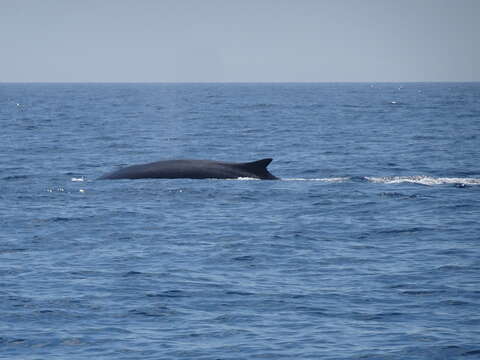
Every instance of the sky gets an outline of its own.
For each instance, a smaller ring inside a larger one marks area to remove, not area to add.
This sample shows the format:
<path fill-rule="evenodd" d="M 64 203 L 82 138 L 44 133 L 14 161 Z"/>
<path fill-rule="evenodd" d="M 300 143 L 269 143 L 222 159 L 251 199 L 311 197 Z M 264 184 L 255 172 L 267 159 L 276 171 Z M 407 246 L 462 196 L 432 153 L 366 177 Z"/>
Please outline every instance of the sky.
<path fill-rule="evenodd" d="M 480 0 L 80 0 L 0 0 L 0 82 L 399 82 L 422 81 L 480 81 Z"/>

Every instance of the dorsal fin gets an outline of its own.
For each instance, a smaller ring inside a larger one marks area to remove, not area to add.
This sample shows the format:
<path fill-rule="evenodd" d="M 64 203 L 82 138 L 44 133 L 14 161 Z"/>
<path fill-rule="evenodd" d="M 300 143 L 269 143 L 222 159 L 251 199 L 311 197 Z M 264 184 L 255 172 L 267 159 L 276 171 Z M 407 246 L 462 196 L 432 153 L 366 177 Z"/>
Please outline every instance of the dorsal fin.
<path fill-rule="evenodd" d="M 267 166 L 271 163 L 273 159 L 271 158 L 267 158 L 263 159 L 246 163 L 243 164 L 247 167 L 253 169 L 266 169 Z"/>
<path fill-rule="evenodd" d="M 266 180 L 268 179 L 272 180 L 277 179 L 279 179 L 267 171 L 267 166 L 272 162 L 272 158 L 266 158 L 260 160 L 241 164 L 242 167 L 250 173 L 255 175 L 255 177 Z"/>

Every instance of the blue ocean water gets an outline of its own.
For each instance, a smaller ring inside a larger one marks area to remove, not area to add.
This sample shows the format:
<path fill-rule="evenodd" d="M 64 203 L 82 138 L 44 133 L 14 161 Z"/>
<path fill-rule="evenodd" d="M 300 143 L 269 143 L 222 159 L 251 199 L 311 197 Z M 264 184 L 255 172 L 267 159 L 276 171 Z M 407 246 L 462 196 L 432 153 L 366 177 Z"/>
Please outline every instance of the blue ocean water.
<path fill-rule="evenodd" d="M 480 359 L 480 83 L 332 84 L 0 84 L 0 359 L 376 359 Z M 100 175 L 125 165 L 179 158 L 249 161 L 273 157 L 269 170 L 281 181 L 160 179 L 96 181 Z"/>

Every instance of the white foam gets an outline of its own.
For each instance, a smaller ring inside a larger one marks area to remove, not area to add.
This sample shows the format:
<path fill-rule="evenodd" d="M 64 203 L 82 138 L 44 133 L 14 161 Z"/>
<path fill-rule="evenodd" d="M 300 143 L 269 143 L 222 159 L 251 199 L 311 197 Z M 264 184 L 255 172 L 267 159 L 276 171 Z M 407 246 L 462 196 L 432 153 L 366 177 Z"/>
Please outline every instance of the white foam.
<path fill-rule="evenodd" d="M 410 183 L 432 186 L 436 185 L 451 184 L 474 185 L 480 185 L 480 178 L 435 177 L 425 176 L 388 176 L 384 177 L 365 177 L 366 180 L 375 183 L 391 184 Z M 352 177 L 333 177 L 329 178 L 282 178 L 281 181 L 311 181 L 331 183 L 339 183 L 351 181 Z"/>
<path fill-rule="evenodd" d="M 412 183 L 426 185 L 431 186 L 435 185 L 450 184 L 479 185 L 480 185 L 480 179 L 476 178 L 458 178 L 438 177 L 438 178 L 426 176 L 393 176 L 391 177 L 366 177 L 367 180 L 376 183 L 394 184 L 401 183 Z"/>
<path fill-rule="evenodd" d="M 278 180 L 285 181 L 308 181 L 327 182 L 344 182 L 350 180 L 350 177 L 334 177 L 332 178 L 281 178 Z M 246 177 L 238 177 L 240 178 L 229 179 L 225 179 L 225 180 L 246 181 L 257 181 L 262 180 L 258 178 Z"/>
<path fill-rule="evenodd" d="M 350 177 L 333 177 L 331 178 L 283 178 L 280 180 L 285 181 L 309 181 L 328 182 L 344 182 L 350 180 Z"/>
<path fill-rule="evenodd" d="M 51 193 L 56 192 L 65 192 L 65 189 L 61 187 L 56 187 L 58 188 L 50 188 L 46 190 Z"/>
<path fill-rule="evenodd" d="M 74 182 L 82 182 L 86 180 L 82 177 L 80 178 L 76 178 L 75 177 L 71 178 L 71 181 Z"/>
<path fill-rule="evenodd" d="M 249 177 L 237 177 L 239 178 L 231 179 L 226 179 L 229 180 L 233 180 L 248 181 L 252 181 L 252 180 L 254 181 L 261 180 L 261 179 Z"/>

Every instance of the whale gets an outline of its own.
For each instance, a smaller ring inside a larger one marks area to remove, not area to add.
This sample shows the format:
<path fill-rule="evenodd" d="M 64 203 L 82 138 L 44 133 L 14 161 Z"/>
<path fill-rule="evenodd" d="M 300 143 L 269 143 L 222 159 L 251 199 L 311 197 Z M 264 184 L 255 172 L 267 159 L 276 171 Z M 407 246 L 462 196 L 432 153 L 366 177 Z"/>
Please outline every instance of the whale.
<path fill-rule="evenodd" d="M 103 175 L 98 179 L 145 179 L 149 178 L 168 179 L 186 178 L 191 179 L 227 179 L 250 178 L 265 180 L 277 180 L 278 178 L 270 173 L 266 167 L 272 162 L 272 158 L 266 158 L 257 161 L 240 163 L 208 160 L 189 160 L 185 159 L 177 160 L 165 160 L 142 164 L 129 166 Z"/>

